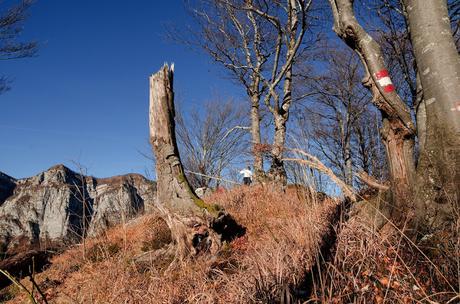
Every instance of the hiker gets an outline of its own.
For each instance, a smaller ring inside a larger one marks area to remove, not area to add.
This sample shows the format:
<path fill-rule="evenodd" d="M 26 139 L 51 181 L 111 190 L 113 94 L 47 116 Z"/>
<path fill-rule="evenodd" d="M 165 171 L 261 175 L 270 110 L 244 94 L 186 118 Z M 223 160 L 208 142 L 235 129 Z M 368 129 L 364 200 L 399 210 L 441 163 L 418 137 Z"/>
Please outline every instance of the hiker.
<path fill-rule="evenodd" d="M 244 185 L 250 185 L 252 182 L 252 173 L 251 168 L 252 167 L 248 166 L 247 169 L 244 169 L 240 171 L 240 175 L 241 173 L 243 176 L 243 181 Z"/>

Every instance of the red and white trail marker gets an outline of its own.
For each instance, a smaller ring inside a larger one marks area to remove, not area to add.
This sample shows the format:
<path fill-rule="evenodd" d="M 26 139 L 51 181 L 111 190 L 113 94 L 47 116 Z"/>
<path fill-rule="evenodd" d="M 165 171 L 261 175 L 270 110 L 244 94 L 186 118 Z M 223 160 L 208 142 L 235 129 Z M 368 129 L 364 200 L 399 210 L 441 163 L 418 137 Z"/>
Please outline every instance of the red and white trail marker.
<path fill-rule="evenodd" d="M 374 74 L 375 77 L 379 86 L 382 87 L 383 91 L 388 93 L 394 91 L 395 89 L 388 72 L 386 69 L 384 69 Z"/>

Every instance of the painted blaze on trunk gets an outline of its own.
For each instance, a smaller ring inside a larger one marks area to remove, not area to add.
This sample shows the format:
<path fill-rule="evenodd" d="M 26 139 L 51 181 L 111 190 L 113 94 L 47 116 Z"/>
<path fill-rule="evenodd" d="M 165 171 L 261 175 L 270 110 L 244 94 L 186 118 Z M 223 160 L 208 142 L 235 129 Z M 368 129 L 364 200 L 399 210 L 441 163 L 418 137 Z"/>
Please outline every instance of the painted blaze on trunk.
<path fill-rule="evenodd" d="M 409 203 L 412 193 L 412 188 L 415 171 L 413 152 L 415 127 L 410 115 L 409 109 L 395 90 L 386 68 L 380 46 L 364 29 L 355 17 L 352 0 L 329 0 L 334 18 L 334 30 L 337 34 L 348 46 L 359 54 L 367 74 L 362 82 L 371 92 L 373 96 L 372 102 L 380 111 L 382 115 L 382 127 L 381 132 L 382 140 L 385 146 L 392 188 L 392 218 L 402 225 L 410 207 Z"/>
<path fill-rule="evenodd" d="M 334 30 L 343 41 L 360 55 L 365 68 L 369 73 L 363 83 L 372 90 L 373 102 L 380 110 L 383 118 L 382 139 L 386 148 L 392 185 L 391 189 L 393 196 L 393 219 L 400 223 L 407 217 L 411 220 L 410 225 L 417 232 L 426 232 L 435 231 L 454 222 L 455 210 L 459 210 L 460 168 L 460 112 L 457 105 L 460 98 L 460 59 L 453 40 L 447 10 L 446 1 L 430 0 L 404 0 L 412 42 L 417 64 L 419 85 L 423 92 L 424 103 L 418 109 L 417 118 L 421 118 L 418 122 L 420 156 L 416 169 L 413 151 L 415 128 L 408 108 L 397 93 L 386 70 L 380 46 L 361 26 L 355 18 L 352 0 L 329 0 L 334 17 Z"/>

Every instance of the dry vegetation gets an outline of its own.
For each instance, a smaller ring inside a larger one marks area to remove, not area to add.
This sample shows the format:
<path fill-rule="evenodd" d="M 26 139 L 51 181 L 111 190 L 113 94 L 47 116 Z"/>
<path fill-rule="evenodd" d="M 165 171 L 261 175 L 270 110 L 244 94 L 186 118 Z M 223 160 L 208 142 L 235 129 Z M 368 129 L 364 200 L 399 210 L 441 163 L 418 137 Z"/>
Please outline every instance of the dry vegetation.
<path fill-rule="evenodd" d="M 419 240 L 411 238 L 388 219 L 375 207 L 385 202 L 383 198 L 374 196 L 367 201 L 363 202 L 366 207 L 360 206 L 358 212 L 354 213 L 348 220 L 340 223 L 333 257 L 321 264 L 321 269 L 316 274 L 314 289 L 311 300 L 324 303 L 460 303 L 460 240 L 459 236 L 460 228 L 460 218 L 457 210 L 455 223 L 436 234 L 428 234 Z"/>
<path fill-rule="evenodd" d="M 54 258 L 50 268 L 35 277 L 40 289 L 46 294 L 49 303 L 304 303 L 384 303 L 440 303 L 455 303 L 458 290 L 458 243 L 450 239 L 439 241 L 440 246 L 432 250 L 443 251 L 444 260 L 434 263 L 389 223 L 379 232 L 374 231 L 356 216 L 333 230 L 331 224 L 337 220 L 338 202 L 331 199 L 319 201 L 294 187 L 288 189 L 285 194 L 257 187 L 241 187 L 232 190 L 215 193 L 206 200 L 223 205 L 247 230 L 246 235 L 227 244 L 217 257 L 210 257 L 205 254 L 195 257 L 172 269 L 168 268 L 169 260 L 149 262 L 148 254 L 172 242 L 170 232 L 165 222 L 155 214 L 149 214 L 123 225 L 108 230 L 104 236 L 87 241 L 85 255 L 82 246 L 77 246 Z M 320 255 L 325 235 L 336 236 L 330 231 L 337 231 L 337 246 L 329 257 Z M 9 287 L 10 296 L 17 296 L 8 303 L 26 303 L 27 297 L 14 288 Z"/>
<path fill-rule="evenodd" d="M 36 280 L 51 303 L 243 303 L 254 302 L 267 303 L 283 295 L 288 298 L 289 292 L 299 286 L 315 260 L 322 237 L 329 228 L 330 217 L 336 209 L 337 201 L 327 200 L 321 203 L 310 200 L 301 200 L 294 190 L 284 195 L 259 188 L 242 187 L 228 192 L 216 193 L 207 200 L 223 205 L 242 224 L 248 229 L 246 235 L 229 243 L 217 257 L 210 259 L 205 255 L 196 257 L 184 263 L 180 268 L 167 269 L 168 261 L 158 265 L 153 265 L 146 259 L 135 259 L 147 251 L 159 248 L 170 241 L 169 231 L 165 223 L 154 214 L 145 216 L 125 225 L 110 229 L 102 238 L 87 241 L 86 258 L 80 245 L 54 258 L 52 265 L 48 270 L 36 276 Z M 10 303 L 22 303 L 27 298 L 20 294 Z"/>
<path fill-rule="evenodd" d="M 437 251 L 431 255 L 422 244 L 416 245 L 391 225 L 387 225 L 379 232 L 373 231 L 365 224 L 358 219 L 354 219 L 344 225 L 338 239 L 337 248 L 333 260 L 326 264 L 321 271 L 321 279 L 316 287 L 317 300 L 323 303 L 459 303 L 458 284 L 458 273 L 459 243 L 451 239 L 438 239 L 438 247 L 428 249 Z"/>

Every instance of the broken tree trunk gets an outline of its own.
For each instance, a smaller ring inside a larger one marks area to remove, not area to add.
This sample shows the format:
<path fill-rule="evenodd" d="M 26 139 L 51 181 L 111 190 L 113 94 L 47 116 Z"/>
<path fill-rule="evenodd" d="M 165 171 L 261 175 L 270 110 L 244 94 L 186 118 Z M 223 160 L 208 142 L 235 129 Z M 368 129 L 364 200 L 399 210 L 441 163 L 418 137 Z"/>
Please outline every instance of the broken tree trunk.
<path fill-rule="evenodd" d="M 175 117 L 173 83 L 173 65 L 170 69 L 166 64 L 160 71 L 150 77 L 150 109 L 149 113 L 150 125 L 150 139 L 156 159 L 157 185 L 158 192 L 157 193 L 158 199 L 162 204 L 175 212 L 185 216 L 193 214 L 201 213 L 204 206 L 202 201 L 195 194 L 185 177 L 184 171 L 181 163 L 175 136 Z M 206 206 L 211 214 L 218 212 L 213 206 Z"/>
<path fill-rule="evenodd" d="M 236 224 L 234 220 L 218 206 L 206 203 L 197 196 L 190 186 L 185 176 L 176 141 L 175 130 L 175 116 L 173 82 L 174 69 L 166 64 L 158 72 L 150 77 L 150 107 L 149 111 L 150 139 L 156 160 L 157 188 L 157 195 L 158 207 L 163 214 L 175 241 L 175 258 L 180 259 L 203 252 L 216 253 L 220 247 L 222 241 L 244 233 L 244 229 Z"/>

